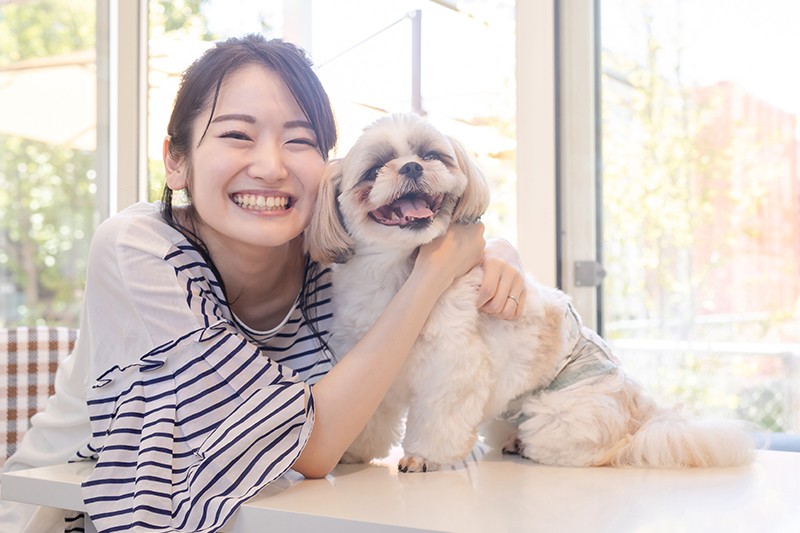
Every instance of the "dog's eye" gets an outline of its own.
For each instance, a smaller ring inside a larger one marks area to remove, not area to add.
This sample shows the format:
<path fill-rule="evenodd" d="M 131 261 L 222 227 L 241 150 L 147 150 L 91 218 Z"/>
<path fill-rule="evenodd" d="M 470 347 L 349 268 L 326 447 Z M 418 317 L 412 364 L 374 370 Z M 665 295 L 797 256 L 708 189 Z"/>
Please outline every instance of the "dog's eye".
<path fill-rule="evenodd" d="M 424 161 L 428 161 L 439 160 L 441 159 L 438 153 L 432 152 L 428 152 L 423 158 Z"/>
<path fill-rule="evenodd" d="M 382 167 L 382 165 L 377 165 L 373 167 L 365 174 L 365 179 L 372 181 L 376 180 L 380 171 Z"/>

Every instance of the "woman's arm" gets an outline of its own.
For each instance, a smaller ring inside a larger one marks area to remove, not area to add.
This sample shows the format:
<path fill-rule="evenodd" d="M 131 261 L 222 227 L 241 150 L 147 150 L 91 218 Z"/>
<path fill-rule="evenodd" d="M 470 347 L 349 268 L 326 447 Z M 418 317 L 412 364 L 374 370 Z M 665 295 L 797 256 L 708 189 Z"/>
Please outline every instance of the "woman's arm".
<path fill-rule="evenodd" d="M 306 446 L 292 468 L 308 477 L 323 477 L 331 471 L 347 448 L 357 436 L 379 405 L 401 367 L 437 300 L 454 279 L 480 263 L 484 246 L 483 225 L 479 223 L 471 226 L 452 226 L 446 235 L 421 248 L 413 270 L 409 278 L 372 327 L 356 346 L 324 377 L 313 388 L 316 413 L 313 429 Z"/>

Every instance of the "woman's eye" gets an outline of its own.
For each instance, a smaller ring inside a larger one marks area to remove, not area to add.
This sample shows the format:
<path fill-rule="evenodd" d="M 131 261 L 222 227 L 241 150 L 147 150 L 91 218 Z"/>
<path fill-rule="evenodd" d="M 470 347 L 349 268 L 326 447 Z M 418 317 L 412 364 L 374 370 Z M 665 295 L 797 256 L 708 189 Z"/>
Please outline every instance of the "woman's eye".
<path fill-rule="evenodd" d="M 434 152 L 431 152 L 426 154 L 423 158 L 424 161 L 440 160 L 440 158 L 438 154 Z"/>
<path fill-rule="evenodd" d="M 316 148 L 318 144 L 314 141 L 310 139 L 302 138 L 297 138 L 299 139 L 294 139 L 289 141 L 289 144 L 296 144 L 307 145 Z"/>
<path fill-rule="evenodd" d="M 236 131 L 225 132 L 221 137 L 224 138 L 230 138 L 240 140 L 251 140 L 246 134 Z"/>

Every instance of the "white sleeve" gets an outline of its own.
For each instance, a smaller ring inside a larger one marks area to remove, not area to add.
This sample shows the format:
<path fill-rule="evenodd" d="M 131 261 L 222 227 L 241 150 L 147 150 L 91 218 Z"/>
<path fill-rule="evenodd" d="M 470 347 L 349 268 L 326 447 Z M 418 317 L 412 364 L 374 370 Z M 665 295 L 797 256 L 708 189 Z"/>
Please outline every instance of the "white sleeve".
<path fill-rule="evenodd" d="M 181 286 L 173 265 L 164 259 L 175 244 L 161 233 L 174 231 L 162 222 L 143 217 L 133 219 L 122 217 L 106 220 L 98 229 L 92 243 L 81 327 L 81 337 L 86 329 L 91 339 L 88 375 L 92 381 L 112 367 L 124 368 L 133 364 L 155 347 L 176 339 L 198 328 L 198 318 L 187 305 L 185 287 Z"/>
<path fill-rule="evenodd" d="M 83 485 L 84 502 L 95 525 L 104 530 L 139 525 L 153 531 L 216 531 L 240 505 L 289 469 L 304 448 L 314 422 L 314 403 L 310 388 L 291 370 L 264 358 L 257 347 L 249 343 L 222 313 L 205 265 L 179 250 L 166 225 L 151 219 L 117 216 L 101 224 L 92 240 L 79 339 L 74 351 L 57 370 L 56 395 L 49 399 L 45 411 L 37 415 L 17 454 L 6 462 L 9 469 L 63 463 L 77 456 L 99 458 L 93 473 Z M 30 513 L 17 506 L 17 519 Z"/>
<path fill-rule="evenodd" d="M 107 220 L 97 228 L 90 247 L 87 281 L 81 313 L 80 334 L 72 353 L 59 364 L 55 379 L 55 394 L 49 398 L 43 411 L 36 414 L 16 453 L 5 462 L 3 472 L 65 463 L 90 441 L 91 431 L 85 391 L 91 376 L 97 377 L 98 368 L 104 370 L 115 364 L 124 365 L 131 364 L 177 330 L 185 332 L 197 327 L 196 322 L 183 304 L 181 292 L 177 286 L 173 268 L 153 254 L 168 250 L 172 243 L 146 227 L 138 226 L 130 217 L 118 216 Z M 131 280 L 126 287 L 125 273 Z"/>
<path fill-rule="evenodd" d="M 96 285 L 87 290 L 88 318 L 92 335 L 91 378 L 86 390 L 93 436 L 84 455 L 99 458 L 93 473 L 83 484 L 84 503 L 98 530 L 122 530 L 133 525 L 152 531 L 215 532 L 240 505 L 289 469 L 304 448 L 314 422 L 314 403 L 309 386 L 299 380 L 295 372 L 269 360 L 243 336 L 224 313 L 209 270 L 196 253 L 186 253 L 172 243 L 160 244 L 146 225 L 123 225 L 115 240 L 113 258 L 104 263 L 101 276 L 89 274 Z"/>

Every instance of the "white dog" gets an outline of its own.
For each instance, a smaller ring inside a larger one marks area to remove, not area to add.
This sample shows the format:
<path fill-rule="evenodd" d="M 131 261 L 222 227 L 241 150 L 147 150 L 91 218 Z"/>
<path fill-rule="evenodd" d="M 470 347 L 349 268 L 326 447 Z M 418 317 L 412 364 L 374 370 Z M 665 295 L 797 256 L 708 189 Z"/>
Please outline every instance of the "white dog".
<path fill-rule="evenodd" d="M 745 424 L 732 421 L 687 422 L 673 409 L 660 409 L 622 369 L 618 360 L 595 333 L 585 328 L 564 293 L 526 278 L 524 315 L 517 321 L 506 321 L 478 312 L 475 301 L 483 270 L 479 267 L 459 279 L 441 296 L 395 382 L 369 423 L 343 457 L 343 462 L 360 462 L 385 457 L 402 436 L 402 418 L 407 417 L 400 471 L 428 471 L 463 460 L 475 444 L 480 424 L 490 421 L 490 443 L 543 464 L 576 466 L 633 465 L 663 467 L 744 465 L 754 459 L 754 441 Z M 464 147 L 415 115 L 393 115 L 370 125 L 344 159 L 331 162 L 323 179 L 316 210 L 306 236 L 306 247 L 317 262 L 336 263 L 333 276 L 335 325 L 331 343 L 336 353 L 346 353 L 366 333 L 411 273 L 417 247 L 445 233 L 450 222 L 472 224 L 488 207 L 488 182 Z"/>

